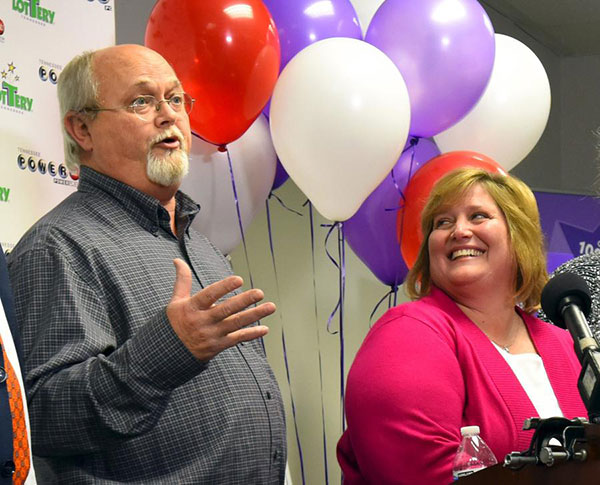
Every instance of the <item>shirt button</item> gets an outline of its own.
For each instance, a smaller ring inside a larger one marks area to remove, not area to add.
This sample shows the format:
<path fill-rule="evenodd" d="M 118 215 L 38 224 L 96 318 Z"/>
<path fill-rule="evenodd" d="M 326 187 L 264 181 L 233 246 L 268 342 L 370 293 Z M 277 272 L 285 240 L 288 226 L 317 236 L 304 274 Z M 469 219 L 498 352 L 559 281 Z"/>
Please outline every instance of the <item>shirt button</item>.
<path fill-rule="evenodd" d="M 3 464 L 1 469 L 0 474 L 3 478 L 8 478 L 12 477 L 15 471 L 15 464 L 13 461 L 9 460 L 10 461 L 7 461 Z"/>
<path fill-rule="evenodd" d="M 4 383 L 5 382 L 7 378 L 7 374 L 6 370 L 2 367 L 0 367 L 0 383 Z"/>
<path fill-rule="evenodd" d="M 278 460 L 279 454 L 277 450 L 275 450 L 273 454 L 273 460 L 274 462 Z"/>
<path fill-rule="evenodd" d="M 272 397 L 270 391 L 267 391 L 266 393 L 266 397 L 269 401 Z"/>

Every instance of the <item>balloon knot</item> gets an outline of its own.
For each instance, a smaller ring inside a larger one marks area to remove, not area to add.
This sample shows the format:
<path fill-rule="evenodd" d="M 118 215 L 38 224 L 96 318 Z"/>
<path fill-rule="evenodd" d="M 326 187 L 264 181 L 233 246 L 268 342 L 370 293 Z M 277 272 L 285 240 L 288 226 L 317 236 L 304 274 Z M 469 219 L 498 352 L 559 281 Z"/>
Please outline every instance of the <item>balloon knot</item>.
<path fill-rule="evenodd" d="M 218 146 L 218 151 L 221 152 L 226 152 L 227 150 L 227 146 L 224 144 L 222 144 Z"/>

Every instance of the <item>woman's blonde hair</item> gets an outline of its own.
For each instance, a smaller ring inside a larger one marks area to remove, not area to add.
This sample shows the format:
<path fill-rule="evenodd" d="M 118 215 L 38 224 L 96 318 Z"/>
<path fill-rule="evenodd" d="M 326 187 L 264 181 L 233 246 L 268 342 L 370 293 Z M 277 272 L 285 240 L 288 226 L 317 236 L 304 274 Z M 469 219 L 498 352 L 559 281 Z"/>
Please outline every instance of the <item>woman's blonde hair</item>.
<path fill-rule="evenodd" d="M 433 220 L 438 213 L 459 200 L 475 185 L 479 185 L 491 196 L 506 218 L 512 250 L 517 267 L 515 286 L 515 300 L 523 306 L 524 310 L 530 313 L 538 309 L 541 292 L 548 279 L 544 241 L 539 218 L 539 213 L 535 197 L 527 185 L 515 177 L 498 173 L 491 173 L 481 169 L 470 167 L 455 169 L 446 175 L 436 183 L 422 212 L 421 224 L 423 239 L 416 262 L 409 272 L 406 281 L 406 290 L 411 298 L 416 299 L 429 294 L 431 285 L 430 264 L 428 246 L 428 240 L 433 228 Z"/>

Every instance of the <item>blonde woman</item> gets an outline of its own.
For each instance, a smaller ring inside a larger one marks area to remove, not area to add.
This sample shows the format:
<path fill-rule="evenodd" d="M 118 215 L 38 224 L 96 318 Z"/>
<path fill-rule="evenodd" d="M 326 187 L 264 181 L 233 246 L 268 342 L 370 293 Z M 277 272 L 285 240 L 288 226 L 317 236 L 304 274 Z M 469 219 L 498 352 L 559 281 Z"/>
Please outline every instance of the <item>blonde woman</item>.
<path fill-rule="evenodd" d="M 533 432 L 521 430 L 525 418 L 562 416 L 570 418 L 587 415 L 576 386 L 580 368 L 569 333 L 535 318 L 541 291 L 547 280 L 544 247 L 535 198 L 527 186 L 515 178 L 472 168 L 462 168 L 448 174 L 435 185 L 422 216 L 423 241 L 418 258 L 407 279 L 407 291 L 415 301 L 392 308 L 374 325 L 362 345 L 349 372 L 346 399 L 348 427 L 338 444 L 338 457 L 346 484 L 376 483 L 443 484 L 452 482 L 452 461 L 460 441 L 460 427 L 478 424 L 482 435 L 500 462 L 508 452 L 528 449 Z"/>

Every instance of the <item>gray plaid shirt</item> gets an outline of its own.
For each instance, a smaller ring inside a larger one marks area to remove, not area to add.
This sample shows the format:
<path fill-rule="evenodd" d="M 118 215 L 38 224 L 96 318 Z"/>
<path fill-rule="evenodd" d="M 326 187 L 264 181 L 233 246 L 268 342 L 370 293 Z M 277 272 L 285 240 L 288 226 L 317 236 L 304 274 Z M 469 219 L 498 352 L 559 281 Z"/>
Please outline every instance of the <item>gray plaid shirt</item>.
<path fill-rule="evenodd" d="M 199 207 L 181 191 L 176 194 L 179 238 L 171 232 L 168 213 L 154 198 L 83 166 L 78 190 L 35 224 L 9 255 L 9 267 L 22 333 L 34 454 L 39 458 L 41 483 L 96 484 L 100 483 L 247 484 L 283 483 L 286 458 L 285 422 L 281 394 L 258 340 L 223 351 L 208 363 L 199 362 L 183 345 L 167 321 L 165 308 L 172 295 L 175 273 L 172 259 L 181 257 L 190 265 L 194 277 L 193 292 L 230 274 L 228 263 L 207 239 L 189 227 Z"/>

